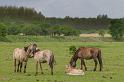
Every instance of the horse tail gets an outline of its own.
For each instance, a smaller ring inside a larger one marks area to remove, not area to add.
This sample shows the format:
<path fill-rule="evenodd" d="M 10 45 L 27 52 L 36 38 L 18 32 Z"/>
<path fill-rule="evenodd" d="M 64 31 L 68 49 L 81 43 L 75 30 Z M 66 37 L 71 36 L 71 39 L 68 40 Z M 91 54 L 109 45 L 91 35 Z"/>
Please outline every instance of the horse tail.
<path fill-rule="evenodd" d="M 54 65 L 56 65 L 56 61 L 54 55 L 52 55 L 52 61 Z"/>
<path fill-rule="evenodd" d="M 51 71 L 51 75 L 53 75 L 53 66 L 55 63 L 56 62 L 53 54 L 50 56 L 49 66 L 50 64 Z"/>
<path fill-rule="evenodd" d="M 56 65 L 56 61 L 53 54 L 50 56 L 50 59 L 49 64 L 53 64 Z"/>
<path fill-rule="evenodd" d="M 98 56 L 97 56 L 99 63 L 100 67 L 100 71 L 102 71 L 103 65 L 102 59 L 101 50 L 98 51 Z"/>
<path fill-rule="evenodd" d="M 56 60 L 54 58 L 54 65 L 56 65 Z"/>

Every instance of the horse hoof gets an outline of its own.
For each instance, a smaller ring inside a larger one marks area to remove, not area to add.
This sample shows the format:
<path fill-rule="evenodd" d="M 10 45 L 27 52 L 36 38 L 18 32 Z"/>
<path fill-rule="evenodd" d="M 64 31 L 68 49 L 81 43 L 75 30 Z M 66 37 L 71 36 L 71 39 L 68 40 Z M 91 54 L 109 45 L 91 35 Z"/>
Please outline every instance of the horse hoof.
<path fill-rule="evenodd" d="M 42 71 L 41 74 L 44 74 Z"/>
<path fill-rule="evenodd" d="M 50 74 L 53 75 L 53 73 Z"/>
<path fill-rule="evenodd" d="M 96 70 L 97 69 L 92 70 L 95 72 Z"/>
<path fill-rule="evenodd" d="M 36 77 L 38 74 L 38 72 L 36 72 L 35 75 Z"/>
<path fill-rule="evenodd" d="M 37 74 L 33 75 L 36 76 L 37 76 Z"/>

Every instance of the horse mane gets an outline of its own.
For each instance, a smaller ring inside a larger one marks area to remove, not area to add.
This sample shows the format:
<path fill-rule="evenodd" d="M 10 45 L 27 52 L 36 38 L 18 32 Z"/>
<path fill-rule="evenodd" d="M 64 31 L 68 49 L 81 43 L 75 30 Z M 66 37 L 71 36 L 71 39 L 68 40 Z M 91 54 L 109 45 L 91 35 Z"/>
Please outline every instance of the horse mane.
<path fill-rule="evenodd" d="M 33 43 L 35 44 L 32 45 L 37 47 L 37 44 Z"/>
<path fill-rule="evenodd" d="M 33 44 L 31 44 L 28 46 L 24 47 L 25 52 L 27 52 L 27 51 L 29 47 L 30 46 Z M 36 46 L 37 48 L 37 44 L 34 43 L 33 46 Z"/>
<path fill-rule="evenodd" d="M 29 46 L 25 47 L 24 48 L 25 52 L 27 52 Z"/>
<path fill-rule="evenodd" d="M 73 56 L 76 57 L 77 57 L 78 54 L 81 49 L 81 48 L 85 48 L 86 47 L 81 47 L 79 48 L 75 51 L 75 52 Z"/>
<path fill-rule="evenodd" d="M 36 52 L 40 51 L 40 49 L 38 49 L 34 52 Z"/>
<path fill-rule="evenodd" d="M 78 56 L 78 52 L 79 52 L 81 47 L 77 49 L 72 57 L 70 61 L 70 65 L 73 61 L 77 61 L 78 57 L 77 54 Z"/>
<path fill-rule="evenodd" d="M 40 49 L 36 49 L 33 53 L 35 54 L 36 53 L 40 51 Z"/>

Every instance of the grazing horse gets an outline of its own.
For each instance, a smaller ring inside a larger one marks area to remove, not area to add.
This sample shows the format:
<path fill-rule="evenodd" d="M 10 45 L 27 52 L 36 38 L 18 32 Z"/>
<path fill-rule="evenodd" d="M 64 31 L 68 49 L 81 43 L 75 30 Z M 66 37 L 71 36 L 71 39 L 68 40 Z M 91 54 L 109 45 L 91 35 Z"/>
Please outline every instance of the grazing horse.
<path fill-rule="evenodd" d="M 28 59 L 28 58 L 32 56 L 31 53 L 33 53 L 34 50 L 35 52 L 37 45 L 35 44 L 30 44 L 29 46 L 22 48 L 18 48 L 14 49 L 13 55 L 14 65 L 15 69 L 14 70 L 15 73 L 16 71 L 19 72 L 20 70 L 20 73 L 23 65 L 24 62 L 24 73 L 26 73 L 26 67 Z M 16 70 L 16 67 L 16 59 L 18 62 L 18 66 Z"/>
<path fill-rule="evenodd" d="M 50 66 L 51 70 L 51 75 L 53 75 L 53 65 L 55 62 L 54 56 L 52 51 L 48 50 L 46 50 L 40 51 L 38 48 L 34 53 L 34 58 L 36 61 L 36 76 L 38 73 L 38 63 L 40 66 L 41 72 L 43 75 L 42 67 L 41 63 L 46 63 Z"/>
<path fill-rule="evenodd" d="M 76 62 L 78 58 L 81 60 L 81 68 L 82 70 L 83 68 L 82 64 L 83 65 L 84 65 L 86 72 L 87 70 L 87 68 L 85 64 L 84 59 L 89 60 L 89 59 L 93 59 L 95 63 L 94 71 L 96 71 L 97 65 L 97 59 L 98 59 L 100 67 L 100 71 L 102 71 L 103 65 L 102 63 L 101 50 L 98 48 L 85 47 L 81 47 L 77 49 L 75 53 L 72 57 L 70 61 L 70 66 L 75 67 L 76 67 Z"/>

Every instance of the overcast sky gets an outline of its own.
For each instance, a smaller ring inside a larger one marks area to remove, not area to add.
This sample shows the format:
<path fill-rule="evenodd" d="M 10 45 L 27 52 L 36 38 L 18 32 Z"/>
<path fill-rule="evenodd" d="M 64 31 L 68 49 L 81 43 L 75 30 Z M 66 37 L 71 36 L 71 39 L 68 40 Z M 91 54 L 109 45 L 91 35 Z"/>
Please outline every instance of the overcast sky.
<path fill-rule="evenodd" d="M 106 14 L 110 17 L 113 18 L 117 18 L 124 17 L 124 0 L 0 0 L 0 6 L 8 5 L 8 6 L 12 5 L 11 6 L 15 5 L 16 6 L 24 6 L 33 8 L 37 10 L 37 11 L 41 11 L 43 14 L 44 15 L 50 17 L 63 17 L 67 16 L 76 17 L 95 17 L 100 14 Z"/>

